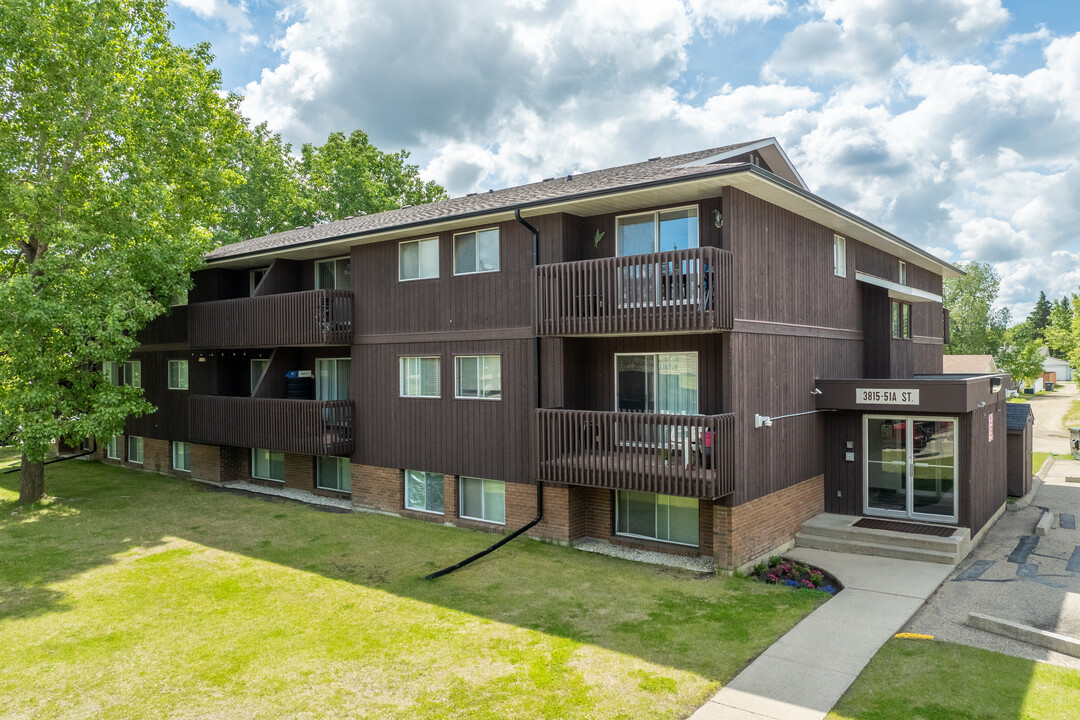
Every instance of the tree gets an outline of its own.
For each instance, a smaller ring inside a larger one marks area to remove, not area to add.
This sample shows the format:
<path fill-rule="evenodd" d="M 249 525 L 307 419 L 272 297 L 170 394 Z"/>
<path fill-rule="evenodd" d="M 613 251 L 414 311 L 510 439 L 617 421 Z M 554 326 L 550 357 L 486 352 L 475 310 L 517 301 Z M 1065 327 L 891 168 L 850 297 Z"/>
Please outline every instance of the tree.
<path fill-rule="evenodd" d="M 999 277 L 988 263 L 972 262 L 959 266 L 966 273 L 960 277 L 944 280 L 944 306 L 949 310 L 950 326 L 950 342 L 945 348 L 946 354 L 997 354 L 1002 344 L 1009 316 L 1007 309 L 994 309 L 993 304 L 998 296 Z"/>
<path fill-rule="evenodd" d="M 303 196 L 303 184 L 297 161 L 291 154 L 291 145 L 283 141 L 279 134 L 271 134 L 265 122 L 244 131 L 235 145 L 231 165 L 244 179 L 228 190 L 228 207 L 221 223 L 215 231 L 215 241 L 222 245 L 292 229 L 303 224 L 311 224 L 307 219 L 313 214 L 309 201 Z"/>
<path fill-rule="evenodd" d="M 371 144 L 365 132 L 356 129 L 348 137 L 342 132 L 332 132 L 323 145 L 304 144 L 299 160 L 291 154 L 293 148 L 263 123 L 245 133 L 233 157 L 233 165 L 245 181 L 229 192 L 229 211 L 216 232 L 217 242 L 224 244 L 309 225 L 441 200 L 447 197 L 445 190 L 434 181 L 424 182 L 419 176 L 418 166 L 406 164 L 409 152 L 384 153 Z"/>
<path fill-rule="evenodd" d="M 1047 299 L 1044 292 L 1041 291 L 1039 298 L 1027 320 L 1028 324 L 1034 332 L 1036 338 L 1040 340 L 1044 339 L 1044 333 L 1050 322 L 1051 309 L 1051 304 Z"/>
<path fill-rule="evenodd" d="M 188 50 L 171 44 L 164 0 L 4 0 L 0 5 L 0 327 L 0 394 L 3 398 L 0 437 L 13 433 L 22 453 L 20 503 L 34 502 L 44 495 L 43 459 L 54 437 L 74 443 L 89 435 L 102 440 L 121 431 L 126 417 L 152 411 L 137 388 L 113 386 L 99 369 L 103 361 L 123 362 L 136 346 L 135 332 L 169 307 L 172 298 L 189 286 L 189 275 L 212 244 L 210 228 L 218 223 L 226 189 L 236 174 L 226 168 L 230 148 L 242 126 L 234 98 L 222 98 L 218 73 L 207 68 L 212 58 L 205 44 Z"/>
<path fill-rule="evenodd" d="M 1014 381 L 1029 385 L 1044 373 L 1043 357 L 1039 351 L 1042 346 L 1037 342 L 1033 341 L 1025 344 L 1008 344 L 1002 348 L 997 357 L 997 363 L 1000 369 L 1009 373 Z"/>
<path fill-rule="evenodd" d="M 1076 339 L 1072 331 L 1072 323 L 1073 311 L 1068 298 L 1064 297 L 1054 302 L 1051 308 L 1049 322 L 1045 332 L 1045 343 L 1052 357 L 1062 359 L 1068 358 L 1076 346 Z"/>
<path fill-rule="evenodd" d="M 303 181 L 303 194 L 308 203 L 306 220 L 310 223 L 324 222 L 357 215 L 376 213 L 409 205 L 416 205 L 445 199 L 447 195 L 444 189 L 433 181 L 425 182 L 420 178 L 417 166 L 406 164 L 409 153 L 403 150 L 393 153 L 383 153 L 371 144 L 366 133 L 356 129 L 347 137 L 341 132 L 332 132 L 322 147 L 307 143 L 302 146 L 300 170 Z"/>

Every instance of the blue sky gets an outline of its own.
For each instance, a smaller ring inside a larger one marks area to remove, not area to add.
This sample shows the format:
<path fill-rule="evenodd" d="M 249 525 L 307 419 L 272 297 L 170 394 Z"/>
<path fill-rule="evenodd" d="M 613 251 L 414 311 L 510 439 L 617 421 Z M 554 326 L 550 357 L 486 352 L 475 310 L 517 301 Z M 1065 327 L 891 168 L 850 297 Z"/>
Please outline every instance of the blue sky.
<path fill-rule="evenodd" d="M 443 184 L 454 195 L 768 136 L 777 137 L 813 191 L 954 262 L 978 260 L 992 263 L 1003 279 L 999 301 L 1021 320 L 1041 291 L 1055 298 L 1080 289 L 1080 3 L 1000 0 L 532 0 L 449 2 L 343 0 L 171 0 L 175 42 L 211 42 L 225 87 L 244 96 L 243 112 L 255 122 L 265 121 L 291 143 L 322 142 L 330 131 L 363 128 L 382 150 L 407 149 L 424 175 Z"/>

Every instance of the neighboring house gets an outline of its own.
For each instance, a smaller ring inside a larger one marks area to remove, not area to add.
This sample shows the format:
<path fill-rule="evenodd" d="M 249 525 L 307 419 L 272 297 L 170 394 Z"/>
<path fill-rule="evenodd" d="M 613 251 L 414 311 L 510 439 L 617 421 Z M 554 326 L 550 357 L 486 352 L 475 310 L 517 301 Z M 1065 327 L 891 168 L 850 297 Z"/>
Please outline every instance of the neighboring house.
<path fill-rule="evenodd" d="M 1043 368 L 1045 372 L 1052 372 L 1056 374 L 1056 382 L 1071 381 L 1071 369 L 1067 361 L 1052 357 L 1049 353 L 1049 349 L 1044 346 L 1039 348 L 1039 352 L 1043 357 Z"/>
<path fill-rule="evenodd" d="M 588 537 L 628 546 L 714 559 L 719 568 L 736 567 L 790 543 L 803 522 L 825 511 L 983 527 L 1005 502 L 1004 401 L 1000 378 L 943 376 L 942 279 L 959 273 L 949 264 L 811 193 L 774 139 L 649 161 L 294 230 L 218 248 L 195 276 L 188 303 L 148 327 L 124 377 L 138 377 L 157 413 L 132 420 L 104 454 L 141 467 L 217 481 L 246 480 L 351 500 L 355 506 L 501 532 L 533 520 L 543 487 L 542 520 L 529 534 L 564 543 Z"/>
<path fill-rule="evenodd" d="M 960 374 L 997 373 L 998 368 L 992 355 L 943 355 L 943 372 L 947 374 L 960 373 Z"/>

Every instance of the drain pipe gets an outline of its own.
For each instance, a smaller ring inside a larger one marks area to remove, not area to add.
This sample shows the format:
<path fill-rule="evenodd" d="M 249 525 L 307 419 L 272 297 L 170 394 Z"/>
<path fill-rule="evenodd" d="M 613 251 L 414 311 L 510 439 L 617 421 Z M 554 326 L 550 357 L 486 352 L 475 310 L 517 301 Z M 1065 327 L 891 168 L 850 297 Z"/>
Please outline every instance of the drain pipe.
<path fill-rule="evenodd" d="M 533 520 L 517 530 L 486 549 L 469 557 L 458 563 L 427 575 L 425 579 L 433 580 L 459 569 L 487 555 L 523 534 L 541 522 L 543 515 L 543 483 L 537 478 L 536 485 L 537 489 L 536 494 L 537 515 Z M 541 404 L 540 363 L 540 339 L 535 337 L 534 346 L 534 381 L 535 407 L 539 408 Z M 533 260 L 534 268 L 538 263 L 538 244 L 539 234 L 535 227 L 522 218 L 519 209 L 515 209 L 515 219 L 531 232 L 533 240 Z"/>
<path fill-rule="evenodd" d="M 43 465 L 47 465 L 93 454 L 96 450 L 89 450 L 78 454 L 57 458 L 43 463 Z M 4 474 L 9 474 L 21 471 L 21 466 L 4 471 Z"/>

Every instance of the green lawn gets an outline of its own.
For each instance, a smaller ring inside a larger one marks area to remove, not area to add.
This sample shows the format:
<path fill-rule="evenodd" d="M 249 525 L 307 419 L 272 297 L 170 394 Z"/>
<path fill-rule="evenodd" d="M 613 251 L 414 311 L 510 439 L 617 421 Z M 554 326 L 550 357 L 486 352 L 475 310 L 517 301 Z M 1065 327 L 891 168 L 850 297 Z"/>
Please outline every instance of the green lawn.
<path fill-rule="evenodd" d="M 17 473 L 0 477 L 0 715 L 20 717 L 157 718 L 161 717 L 582 718 L 675 718 L 684 716 L 825 598 L 819 594 L 776 588 L 741 579 L 707 579 L 682 571 L 644 566 L 522 538 L 472 566 L 434 582 L 421 577 L 491 544 L 493 535 L 373 514 L 321 512 L 304 505 L 235 495 L 183 480 L 74 460 L 47 467 L 50 499 L 32 508 L 17 507 Z M 10 450 L 0 449 L 0 466 L 14 462 Z"/>
<path fill-rule="evenodd" d="M 878 653 L 829 715 L 827 720 L 1073 720 L 1080 707 L 1080 672 L 959 645 L 934 641 L 891 639 Z"/>

